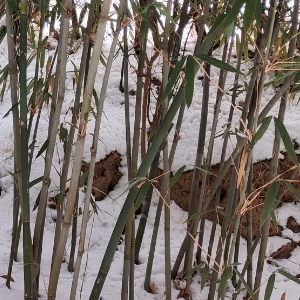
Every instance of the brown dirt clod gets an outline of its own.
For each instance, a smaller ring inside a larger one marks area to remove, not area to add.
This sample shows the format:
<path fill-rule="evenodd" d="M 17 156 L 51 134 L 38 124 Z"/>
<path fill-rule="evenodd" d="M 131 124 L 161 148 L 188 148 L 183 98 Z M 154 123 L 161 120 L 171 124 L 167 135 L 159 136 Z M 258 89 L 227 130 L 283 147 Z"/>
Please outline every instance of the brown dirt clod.
<path fill-rule="evenodd" d="M 112 191 L 114 187 L 118 182 L 122 175 L 118 168 L 119 168 L 121 160 L 121 155 L 117 151 L 113 151 L 103 159 L 96 163 L 95 166 L 93 185 L 92 193 L 96 201 L 99 201 L 104 199 L 110 191 Z M 88 169 L 89 165 L 82 165 L 82 172 L 84 172 Z M 86 178 L 85 184 L 88 182 Z"/>

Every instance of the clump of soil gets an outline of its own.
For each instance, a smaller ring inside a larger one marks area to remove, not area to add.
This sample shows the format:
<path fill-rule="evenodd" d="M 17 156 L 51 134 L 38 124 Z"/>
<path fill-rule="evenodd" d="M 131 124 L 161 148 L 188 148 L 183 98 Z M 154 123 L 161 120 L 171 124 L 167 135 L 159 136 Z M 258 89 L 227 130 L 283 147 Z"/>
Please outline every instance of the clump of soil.
<path fill-rule="evenodd" d="M 119 169 L 121 161 L 121 155 L 117 151 L 113 151 L 103 159 L 96 163 L 95 167 L 92 193 L 96 201 L 99 201 L 104 199 L 110 191 L 112 191 L 115 186 L 118 182 L 122 175 Z M 82 172 L 85 172 L 89 167 L 88 165 L 82 165 Z M 84 183 L 87 184 L 87 178 Z"/>
<path fill-rule="evenodd" d="M 259 223 L 260 225 L 260 217 L 266 193 L 268 189 L 270 163 L 271 160 L 264 160 L 253 165 L 253 181 L 252 190 L 254 191 L 263 186 L 266 185 L 266 186 L 255 200 L 250 203 L 248 209 L 252 211 L 252 216 L 253 238 L 260 232 Z M 193 175 L 193 171 L 188 171 L 183 173 L 176 183 L 172 187 L 170 191 L 170 196 L 172 200 L 185 211 L 188 211 L 189 204 L 190 190 Z M 221 196 L 220 198 L 221 202 L 219 206 L 224 208 L 228 200 L 228 193 L 232 170 L 232 166 L 227 173 L 221 184 Z M 286 154 L 283 159 L 279 161 L 278 170 L 278 174 L 283 174 L 282 178 L 288 179 L 294 170 L 289 170 L 294 164 Z M 297 200 L 291 191 L 285 190 L 285 186 L 281 184 L 279 194 L 284 193 L 281 202 L 292 202 Z M 214 174 L 210 176 L 210 180 L 208 188 L 209 189 L 218 173 L 219 165 L 216 165 L 211 168 L 210 172 Z M 242 216 L 241 229 L 241 235 L 246 238 L 247 230 L 246 215 Z M 279 226 L 278 231 L 272 222 L 270 229 L 269 236 L 279 235 L 283 227 Z M 300 232 L 300 226 L 295 222 L 290 222 L 291 229 Z M 212 221 L 214 212 L 206 213 L 206 218 Z M 300 182 L 293 182 L 294 185 L 297 190 L 300 190 Z M 215 208 L 215 199 L 213 199 L 208 208 Z M 223 216 L 219 214 L 217 215 L 221 225 L 223 220 Z M 200 178 L 198 196 L 200 195 L 201 183 L 202 178 Z M 295 179 L 300 180 L 299 174 Z M 161 178 L 160 176 L 158 181 L 161 182 Z"/>

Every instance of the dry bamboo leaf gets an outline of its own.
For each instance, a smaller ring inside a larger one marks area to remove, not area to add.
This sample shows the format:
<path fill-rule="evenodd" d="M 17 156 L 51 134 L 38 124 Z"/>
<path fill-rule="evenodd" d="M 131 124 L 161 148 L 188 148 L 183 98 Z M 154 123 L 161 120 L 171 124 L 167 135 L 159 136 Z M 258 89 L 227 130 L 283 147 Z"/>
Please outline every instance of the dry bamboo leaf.
<path fill-rule="evenodd" d="M 285 295 L 286 297 L 286 293 L 284 292 L 281 297 L 281 300 L 285 300 L 286 299 Z"/>
<path fill-rule="evenodd" d="M 152 294 L 157 294 L 157 290 L 155 285 L 153 281 L 150 285 L 150 290 Z"/>
<path fill-rule="evenodd" d="M 248 157 L 248 153 L 246 149 L 246 146 L 243 151 L 243 152 L 240 165 L 238 172 L 237 188 L 238 186 L 239 188 L 242 181 L 244 178 L 245 167 L 247 162 Z"/>
<path fill-rule="evenodd" d="M 7 280 L 8 279 L 8 275 L 1 275 L 0 277 L 1 277 Z M 13 278 L 11 277 L 10 276 L 10 281 L 13 282 L 15 282 Z"/>

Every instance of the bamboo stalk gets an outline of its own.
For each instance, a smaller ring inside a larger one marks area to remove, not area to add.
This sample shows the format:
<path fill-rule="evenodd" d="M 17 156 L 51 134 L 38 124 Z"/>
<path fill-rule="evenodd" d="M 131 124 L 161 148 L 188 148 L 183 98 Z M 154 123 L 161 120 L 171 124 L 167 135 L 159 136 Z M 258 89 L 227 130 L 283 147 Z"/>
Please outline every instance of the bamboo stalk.
<path fill-rule="evenodd" d="M 255 300 L 259 300 L 260 287 L 262 278 L 262 274 L 267 244 L 269 233 L 269 229 L 271 221 L 271 216 L 269 216 L 266 221 L 261 230 L 261 242 L 260 246 L 255 279 L 254 286 L 254 291 L 256 291 L 254 298 Z M 292 23 L 290 31 L 290 35 L 291 39 L 289 43 L 288 56 L 288 61 L 292 62 L 295 51 L 296 43 L 296 38 L 298 19 L 299 5 L 299 1 L 297 0 L 293 2 L 294 4 L 292 16 Z M 276 128 L 273 149 L 273 153 L 271 163 L 270 179 L 274 179 L 277 174 L 278 161 L 280 146 L 280 136 L 278 131 Z M 288 90 L 282 96 L 278 115 L 278 119 L 283 121 L 286 108 L 287 99 L 288 95 Z M 274 0 L 270 3 L 272 4 L 273 14 L 275 14 L 275 9 L 277 4 L 277 0 Z"/>
<path fill-rule="evenodd" d="M 6 18 L 7 38 L 8 54 L 9 70 L 11 98 L 12 107 L 16 107 L 12 110 L 13 120 L 14 144 L 14 166 L 15 172 L 17 176 L 17 181 L 14 186 L 13 207 L 13 218 L 12 239 L 9 263 L 6 284 L 9 289 L 10 287 L 10 280 L 11 276 L 14 257 L 16 258 L 18 249 L 17 245 L 18 235 L 18 224 L 20 204 L 20 200 L 22 196 L 22 194 L 18 192 L 22 185 L 22 180 L 21 171 L 22 167 L 21 162 L 21 141 L 19 124 L 20 124 L 19 114 L 18 99 L 18 81 L 16 53 L 14 42 L 12 23 L 13 24 L 11 9 L 10 10 L 10 6 L 7 2 L 6 5 Z"/>
<path fill-rule="evenodd" d="M 79 71 L 76 91 L 74 105 L 73 109 L 72 124 L 70 128 L 69 135 L 67 141 L 66 149 L 63 163 L 62 172 L 60 179 L 60 188 L 59 199 L 57 209 L 57 215 L 55 232 L 53 249 L 52 256 L 52 260 L 51 264 L 52 266 L 55 255 L 58 243 L 60 236 L 61 228 L 63 213 L 63 202 L 65 198 L 65 194 L 67 179 L 73 146 L 74 137 L 77 124 L 77 117 L 79 113 L 79 106 L 82 92 L 82 88 L 86 69 L 87 61 L 89 61 L 90 35 L 92 29 L 93 17 L 93 12 L 96 4 L 96 0 L 92 0 L 90 4 L 89 16 L 88 17 L 87 26 L 85 30 L 85 34 L 83 38 L 83 45 L 82 54 Z"/>
<path fill-rule="evenodd" d="M 121 28 L 121 22 L 122 22 L 125 4 L 124 1 L 122 1 L 119 8 L 119 16 L 120 16 L 114 36 L 106 66 L 105 74 L 103 79 L 101 91 L 97 108 L 97 116 L 95 122 L 93 137 L 93 143 L 91 149 L 91 160 L 89 166 L 89 172 L 86 192 L 85 201 L 82 219 L 78 252 L 76 262 L 73 278 L 72 286 L 71 290 L 70 299 L 75 299 L 76 295 L 76 291 L 78 282 L 79 274 L 82 258 L 84 252 L 84 248 L 86 233 L 87 225 L 89 216 L 89 212 L 90 202 L 93 186 L 94 172 L 96 160 L 96 156 L 98 148 L 98 144 L 99 138 L 102 115 L 104 103 L 105 98 L 113 60 L 118 39 Z"/>
<path fill-rule="evenodd" d="M 55 79 L 54 90 L 52 97 L 52 108 L 50 115 L 48 134 L 49 143 L 46 151 L 45 164 L 42 187 L 40 195 L 40 200 L 35 225 L 33 241 L 33 259 L 40 265 L 39 257 L 41 257 L 42 249 L 42 242 L 44 229 L 44 225 L 48 192 L 48 188 L 50 183 L 50 173 L 52 165 L 52 161 L 57 131 L 60 120 L 60 113 L 64 99 L 66 74 L 67 50 L 69 23 L 69 17 L 67 12 L 71 4 L 71 0 L 65 0 L 62 5 L 67 9 L 63 11 L 61 23 L 60 35 L 57 58 L 57 66 Z M 58 96 L 58 102 L 56 100 Z"/>
<path fill-rule="evenodd" d="M 21 209 L 23 224 L 23 253 L 24 275 L 24 299 L 31 299 L 31 287 L 32 283 L 31 264 L 31 255 L 30 250 L 32 245 L 31 241 L 30 220 L 30 212 L 29 189 L 28 185 L 29 181 L 28 176 L 28 142 L 27 119 L 27 83 L 26 85 L 27 77 L 27 5 L 27 1 L 23 0 L 21 2 L 20 27 L 20 61 L 19 65 L 20 73 L 20 118 L 21 140 L 21 163 L 22 185 L 20 191 L 22 201 L 21 205 Z"/>
<path fill-rule="evenodd" d="M 103 3 L 100 20 L 99 19 L 98 29 L 94 45 L 94 50 L 91 59 L 83 100 L 81 111 L 79 128 L 78 132 L 78 136 L 75 153 L 72 174 L 65 212 L 64 220 L 63 220 L 61 233 L 52 269 L 50 276 L 49 285 L 48 300 L 54 300 L 56 297 L 56 292 L 60 271 L 62 260 L 69 231 L 71 225 L 75 199 L 77 191 L 79 177 L 81 170 L 81 164 L 86 133 L 86 129 L 88 120 L 88 115 L 96 74 L 101 52 L 107 20 L 109 12 L 111 1 L 109 0 Z"/>

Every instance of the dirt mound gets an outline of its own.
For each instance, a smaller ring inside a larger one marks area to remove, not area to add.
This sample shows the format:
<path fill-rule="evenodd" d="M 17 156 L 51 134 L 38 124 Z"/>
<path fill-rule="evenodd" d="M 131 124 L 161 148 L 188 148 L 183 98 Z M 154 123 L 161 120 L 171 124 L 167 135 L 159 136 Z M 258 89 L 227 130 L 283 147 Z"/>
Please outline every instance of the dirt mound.
<path fill-rule="evenodd" d="M 121 155 L 117 151 L 113 151 L 103 159 L 96 163 L 95 167 L 92 193 L 96 201 L 99 201 L 104 199 L 110 191 L 112 191 L 115 186 L 118 182 L 122 175 L 119 169 L 121 161 Z M 82 165 L 82 172 L 85 172 L 89 167 L 89 165 Z M 87 178 L 84 183 L 87 184 Z"/>
<path fill-rule="evenodd" d="M 170 193 L 171 199 L 175 201 L 177 205 L 181 207 L 183 210 L 188 211 L 191 182 L 192 184 L 193 171 L 188 171 L 183 173 L 177 182 L 172 187 Z M 270 160 L 264 160 L 253 165 L 253 181 L 252 190 L 254 191 L 268 183 L 270 179 L 269 178 Z M 249 207 L 252 211 L 253 237 L 259 233 L 260 216 L 268 186 L 266 186 L 255 200 L 251 203 Z M 221 201 L 220 206 L 224 208 L 228 200 L 228 193 L 232 170 L 232 166 L 221 183 L 221 195 L 220 199 Z M 279 161 L 278 170 L 278 174 L 283 174 L 282 178 L 287 179 L 290 177 L 293 171 L 288 171 L 294 164 L 286 154 L 283 159 Z M 281 184 L 279 194 L 284 193 L 281 202 L 292 202 L 297 200 L 290 190 L 285 190 L 284 185 Z M 211 175 L 208 189 L 213 182 L 214 178 L 218 173 L 219 165 L 216 165 L 212 167 L 211 171 L 215 176 Z M 242 237 L 245 237 L 247 232 L 246 223 L 246 216 L 243 216 L 241 224 Z M 273 223 L 272 222 L 270 230 L 270 236 L 276 235 L 280 233 L 282 229 L 279 225 L 278 233 Z M 290 226 L 292 230 L 300 230 L 300 226 L 295 222 L 290 222 Z M 207 219 L 212 220 L 213 218 L 213 212 L 205 214 Z M 300 182 L 293 182 L 294 185 L 297 190 L 300 190 Z M 215 200 L 214 198 L 209 207 L 214 209 L 215 205 Z M 200 178 L 199 190 L 198 191 L 198 196 L 200 195 L 201 183 L 202 178 Z M 219 216 L 220 224 L 222 224 L 223 217 L 220 213 Z M 299 174 L 295 179 L 300 180 Z"/>

